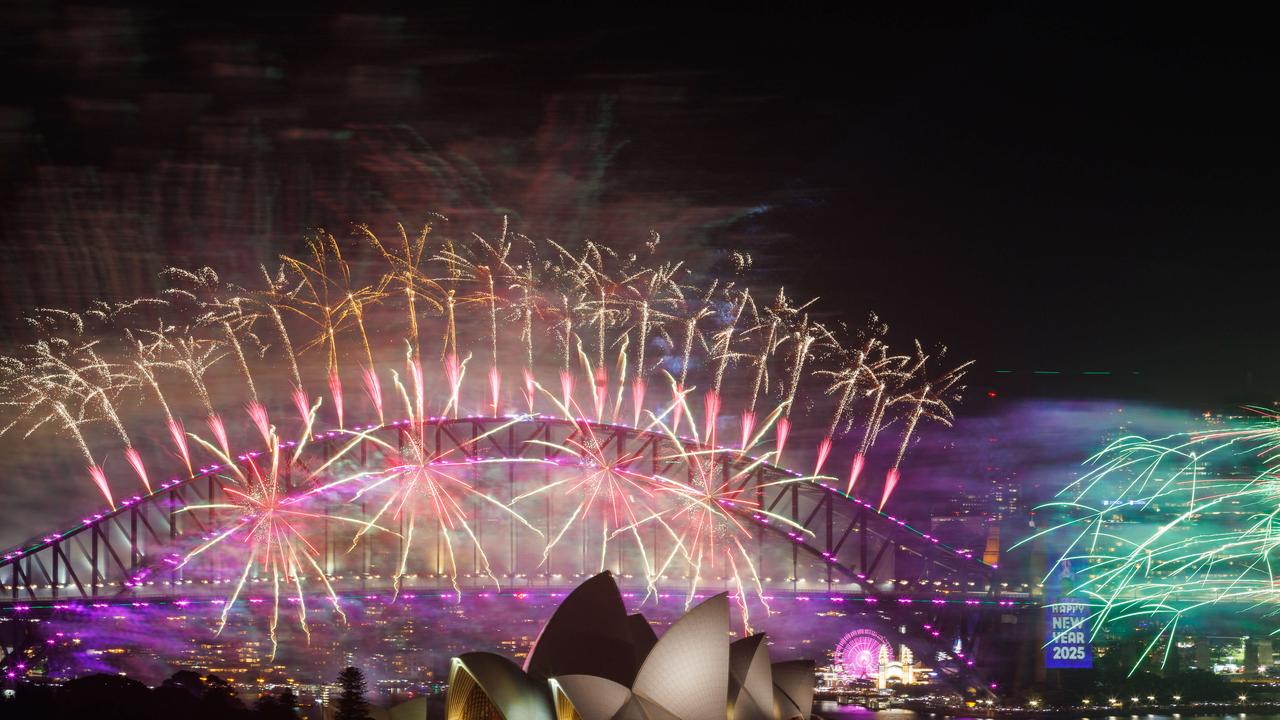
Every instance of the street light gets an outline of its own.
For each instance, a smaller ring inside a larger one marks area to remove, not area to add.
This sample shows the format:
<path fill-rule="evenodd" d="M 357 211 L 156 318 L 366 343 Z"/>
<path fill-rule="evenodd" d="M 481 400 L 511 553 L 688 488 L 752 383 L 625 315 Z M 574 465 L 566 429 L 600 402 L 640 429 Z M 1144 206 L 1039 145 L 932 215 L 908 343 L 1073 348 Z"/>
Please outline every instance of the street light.
<path fill-rule="evenodd" d="M 1089 698 L 1082 698 L 1081 704 L 1086 707 L 1090 705 L 1091 703 L 1091 699 Z"/>
<path fill-rule="evenodd" d="M 1183 696 L 1179 695 L 1173 695 L 1172 698 L 1175 702 L 1180 702 Z"/>
<path fill-rule="evenodd" d="M 1109 698 L 1108 703 L 1111 705 L 1116 705 L 1119 701 L 1115 698 Z"/>
<path fill-rule="evenodd" d="M 1029 699 L 1029 705 L 1033 708 L 1037 708 L 1041 702 L 1037 699 L 1031 699 L 1030 701 Z"/>

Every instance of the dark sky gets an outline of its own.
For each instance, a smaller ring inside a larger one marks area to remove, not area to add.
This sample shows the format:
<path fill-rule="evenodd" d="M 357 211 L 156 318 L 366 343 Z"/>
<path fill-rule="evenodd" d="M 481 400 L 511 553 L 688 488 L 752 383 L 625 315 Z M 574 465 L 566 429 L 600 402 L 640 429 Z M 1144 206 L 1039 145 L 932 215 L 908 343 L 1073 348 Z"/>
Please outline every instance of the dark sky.
<path fill-rule="evenodd" d="M 3 54 L 7 77 L 0 104 L 0 255 L 4 324 L 33 304 L 81 305 L 93 298 L 142 295 L 163 265 L 209 263 L 238 272 L 297 246 L 309 226 L 421 220 L 427 208 L 488 226 L 505 211 L 526 231 L 572 240 L 587 236 L 625 245 L 658 228 L 670 242 L 704 248 L 746 247 L 761 271 L 855 319 L 874 308 L 903 336 L 946 341 L 958 356 L 978 359 L 973 385 L 1027 394 L 1130 396 L 1194 405 L 1270 401 L 1280 396 L 1277 338 L 1271 330 L 1277 154 L 1273 41 L 1263 17 L 1102 7 L 951 10 L 939 15 L 796 11 L 749 14 L 734 6 L 703 12 L 637 10 L 618 18 L 606 4 L 576 14 L 356 6 L 296 11 L 32 2 L 7 5 Z"/>

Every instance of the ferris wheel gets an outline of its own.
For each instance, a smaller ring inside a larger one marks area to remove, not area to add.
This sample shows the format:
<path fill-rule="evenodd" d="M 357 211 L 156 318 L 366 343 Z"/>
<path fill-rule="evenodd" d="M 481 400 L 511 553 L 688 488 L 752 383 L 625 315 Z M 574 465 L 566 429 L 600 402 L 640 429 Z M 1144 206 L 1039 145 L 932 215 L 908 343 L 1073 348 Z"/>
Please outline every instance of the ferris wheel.
<path fill-rule="evenodd" d="M 838 643 L 834 656 L 835 670 L 843 680 L 875 679 L 879 677 L 883 665 L 894 660 L 892 644 L 882 635 L 872 630 L 858 629 L 845 634 Z"/>

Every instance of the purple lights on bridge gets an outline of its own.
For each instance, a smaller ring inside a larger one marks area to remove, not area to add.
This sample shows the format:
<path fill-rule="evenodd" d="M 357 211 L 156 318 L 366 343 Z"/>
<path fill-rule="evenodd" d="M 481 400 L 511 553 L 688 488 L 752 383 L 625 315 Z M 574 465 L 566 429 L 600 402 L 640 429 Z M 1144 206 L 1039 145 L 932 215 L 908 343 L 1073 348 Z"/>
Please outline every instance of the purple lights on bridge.
<path fill-rule="evenodd" d="M 959 620 L 966 614 L 1033 606 L 1029 599 L 1006 597 L 991 577 L 991 566 L 857 497 L 823 482 L 789 482 L 802 475 L 745 455 L 737 460 L 756 469 L 743 480 L 745 492 L 754 493 L 760 505 L 720 503 L 758 530 L 761 594 L 755 599 L 727 586 L 736 602 L 785 602 L 883 616 L 925 643 L 945 674 L 975 667 L 973 656 L 954 652 L 956 644 L 970 651 L 977 625 Z M 233 602 L 222 595 L 232 579 L 216 563 L 184 564 L 181 548 L 210 541 L 244 516 L 219 521 L 214 514 L 179 511 L 188 504 L 216 505 L 221 466 L 207 465 L 191 478 L 162 481 L 151 494 L 122 499 L 117 508 L 85 516 L 80 526 L 5 554 L 0 570 L 8 601 L 0 599 L 0 615 L 116 623 L 119 613 L 176 611 L 217 615 L 233 612 L 250 622 L 276 604 L 289 608 L 312 604 L 300 593 L 280 601 L 251 582 Z M 541 558 L 515 551 L 528 545 L 516 542 L 516 528 L 490 523 L 479 524 L 492 553 L 510 553 L 498 590 L 481 575 L 463 577 L 462 600 L 444 577 L 428 568 L 413 568 L 401 587 L 392 588 L 385 557 L 378 546 L 350 554 L 343 539 L 316 536 L 316 545 L 336 548 L 324 551 L 326 574 L 344 611 L 362 607 L 457 607 L 469 613 L 485 603 L 506 600 L 533 605 L 564 596 L 561 591 L 597 568 L 577 567 L 571 555 L 554 560 L 555 568 L 540 568 Z M 625 425 L 531 415 L 506 417 L 430 418 L 426 424 L 440 444 L 446 438 L 486 435 L 495 424 L 517 422 L 482 448 L 469 447 L 460 459 L 443 464 L 475 466 L 476 478 L 492 478 L 494 459 L 519 459 L 550 472 L 593 466 L 582 458 L 531 452 L 527 439 L 575 432 L 585 424 L 601 437 L 601 451 L 636 454 L 634 462 L 653 463 L 653 475 L 670 472 L 671 463 L 660 462 L 662 436 Z M 606 558 L 624 570 L 619 576 L 629 603 L 689 602 L 709 594 L 700 589 L 690 597 L 686 582 L 675 577 L 648 588 L 625 573 L 626 557 Z M 357 439 L 360 433 L 401 432 L 414 423 L 402 419 L 384 426 L 317 432 L 311 451 L 329 457 L 334 439 Z M 322 482 L 290 487 L 289 502 L 330 502 Z M 246 464 L 262 454 L 254 450 L 237 456 Z M 783 512 L 788 524 L 770 514 Z M 312 584 L 307 594 L 323 594 Z M 717 445 L 709 451 L 733 452 Z"/>

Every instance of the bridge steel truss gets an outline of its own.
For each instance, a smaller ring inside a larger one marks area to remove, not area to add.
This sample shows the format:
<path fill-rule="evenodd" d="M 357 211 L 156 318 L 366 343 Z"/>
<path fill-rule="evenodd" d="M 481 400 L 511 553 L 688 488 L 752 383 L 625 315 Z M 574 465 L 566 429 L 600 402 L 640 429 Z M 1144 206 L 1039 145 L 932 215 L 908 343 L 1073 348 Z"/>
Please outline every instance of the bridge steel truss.
<path fill-rule="evenodd" d="M 992 567 L 826 483 L 802 480 L 793 472 L 726 449 L 716 452 L 715 472 L 746 502 L 732 508 L 754 535 L 764 593 L 837 596 L 906 629 L 916 646 L 928 651 L 929 663 L 955 683 L 985 694 L 974 673 L 981 635 L 1022 602 L 1001 593 Z M 179 567 L 175 548 L 188 548 L 228 526 L 225 510 L 185 508 L 228 503 L 227 487 L 234 485 L 223 468 L 207 467 L 190 478 L 165 482 L 148 495 L 125 498 L 116 509 L 93 514 L 66 532 L 54 533 L 5 554 L 0 561 L 0 619 L 40 608 L 54 610 L 75 605 L 227 592 L 207 579 L 221 569 Z M 431 420 L 420 429 L 403 422 L 363 431 L 402 448 L 410 431 L 427 438 L 429 456 L 473 460 L 503 458 L 555 463 L 570 460 L 559 448 L 572 441 L 597 445 L 601 455 L 636 472 L 693 482 L 695 469 L 683 452 L 715 449 L 628 426 L 542 416 L 518 418 L 482 417 Z M 352 593 L 391 588 L 390 551 L 380 554 L 375 541 L 351 554 L 325 521 L 322 541 L 324 566 L 335 590 Z M 361 467 L 376 461 L 381 446 L 346 431 L 331 431 L 315 435 L 312 448 L 281 474 L 288 493 L 298 496 L 317 490 L 312 470 L 345 448 L 345 462 Z M 584 551 L 581 572 L 551 575 L 538 557 L 520 566 L 515 524 L 510 522 L 510 564 L 502 580 L 503 590 L 577 584 L 571 577 L 594 574 Z M 405 587 L 445 588 L 451 580 L 431 571 L 405 577 Z M 11 664 L 28 643 L 16 637 L 4 639 L 0 667 Z M 479 590 L 490 578 L 476 571 L 456 580 Z M 796 527 L 769 518 L 761 510 L 788 518 Z M 700 595 L 731 588 L 709 585 L 699 589 Z M 624 588 L 629 576 L 613 568 Z M 324 516 L 339 505 L 324 504 Z"/>

